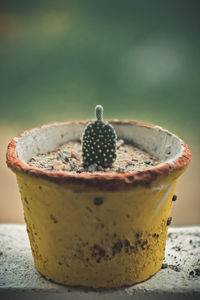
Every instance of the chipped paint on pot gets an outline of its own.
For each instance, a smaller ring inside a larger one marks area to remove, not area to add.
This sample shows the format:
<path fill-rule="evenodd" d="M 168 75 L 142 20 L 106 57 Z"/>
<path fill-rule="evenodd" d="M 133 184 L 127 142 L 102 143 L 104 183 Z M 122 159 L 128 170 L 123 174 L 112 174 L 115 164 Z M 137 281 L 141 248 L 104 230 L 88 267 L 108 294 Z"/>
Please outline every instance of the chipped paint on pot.
<path fill-rule="evenodd" d="M 163 260 L 167 233 L 167 223 L 170 216 L 173 195 L 178 177 L 183 173 L 191 158 L 191 154 L 188 148 L 178 137 L 159 127 L 134 121 L 126 121 L 112 120 L 111 123 L 114 127 L 119 137 L 136 145 L 161 159 L 163 163 L 147 170 L 121 174 L 111 173 L 99 174 L 45 171 L 28 166 L 27 162 L 33 155 L 46 152 L 70 140 L 79 139 L 87 122 L 71 122 L 51 124 L 26 131 L 13 139 L 9 145 L 7 153 L 7 165 L 16 173 L 23 204 L 26 224 L 36 268 L 41 274 L 54 281 L 68 285 L 95 287 L 117 287 L 133 284 L 145 280 L 154 274 L 160 269 Z"/>

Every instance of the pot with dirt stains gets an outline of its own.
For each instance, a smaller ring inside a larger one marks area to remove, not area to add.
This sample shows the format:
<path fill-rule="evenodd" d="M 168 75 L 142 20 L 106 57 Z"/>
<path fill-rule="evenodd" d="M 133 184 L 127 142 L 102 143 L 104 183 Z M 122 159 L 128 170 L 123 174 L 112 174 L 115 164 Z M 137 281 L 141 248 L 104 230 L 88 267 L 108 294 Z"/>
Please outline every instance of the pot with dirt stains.
<path fill-rule="evenodd" d="M 35 265 L 38 271 L 47 278 L 59 283 L 76 286 L 99 287 L 118 287 L 143 281 L 157 272 L 161 267 L 163 260 L 173 196 L 178 177 L 184 172 L 191 158 L 191 154 L 186 144 L 175 135 L 160 127 L 135 121 L 127 121 L 111 120 L 110 122 L 117 132 L 118 137 L 134 144 L 160 159 L 162 163 L 146 170 L 126 173 L 112 173 L 94 174 L 86 173 L 76 174 L 69 172 L 59 172 L 43 170 L 30 167 L 26 162 L 34 155 L 47 152 L 68 141 L 79 139 L 87 122 L 69 122 L 46 125 L 26 131 L 14 138 L 8 146 L 7 157 L 7 164 L 16 174 L 23 204 L 25 219 Z"/>

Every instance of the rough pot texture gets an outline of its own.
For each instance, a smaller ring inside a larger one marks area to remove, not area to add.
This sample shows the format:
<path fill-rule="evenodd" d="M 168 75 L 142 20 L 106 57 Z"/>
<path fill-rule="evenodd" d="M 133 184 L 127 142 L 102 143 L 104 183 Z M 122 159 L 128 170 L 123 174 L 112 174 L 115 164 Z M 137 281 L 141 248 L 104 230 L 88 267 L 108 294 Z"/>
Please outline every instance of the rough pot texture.
<path fill-rule="evenodd" d="M 60 172 L 46 171 L 32 168 L 26 164 L 33 155 L 46 152 L 70 140 L 79 139 L 87 122 L 69 122 L 52 124 L 29 130 L 24 132 L 12 140 L 8 147 L 7 156 L 7 165 L 16 173 L 23 204 L 26 224 L 36 268 L 41 274 L 50 279 L 63 284 L 70 285 L 94 287 L 117 287 L 133 284 L 145 280 L 157 272 L 161 267 L 164 256 L 165 246 L 173 195 L 178 177 L 183 173 L 191 158 L 191 154 L 187 146 L 176 136 L 160 127 L 133 121 L 126 121 L 110 120 L 117 133 L 118 137 L 130 142 L 162 160 L 163 163 L 147 170 L 121 174 L 111 173 L 100 174 Z"/>

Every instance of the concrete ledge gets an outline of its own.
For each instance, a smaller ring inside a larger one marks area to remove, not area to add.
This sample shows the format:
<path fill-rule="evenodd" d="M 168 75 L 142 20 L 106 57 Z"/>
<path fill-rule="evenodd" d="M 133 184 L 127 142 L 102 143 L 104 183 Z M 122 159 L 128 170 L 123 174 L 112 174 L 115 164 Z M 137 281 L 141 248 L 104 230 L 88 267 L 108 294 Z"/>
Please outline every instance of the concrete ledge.
<path fill-rule="evenodd" d="M 163 267 L 158 273 L 148 280 L 142 283 L 127 288 L 103 290 L 101 289 L 95 290 L 84 288 L 67 287 L 57 284 L 51 282 L 42 277 L 35 269 L 26 230 L 25 225 L 0 224 L 0 300 L 19 299 L 49 299 L 82 300 L 87 299 L 91 300 L 102 299 L 124 300 L 133 299 L 200 299 L 200 226 L 196 227 L 190 227 L 170 228 L 169 230 L 164 262 Z"/>

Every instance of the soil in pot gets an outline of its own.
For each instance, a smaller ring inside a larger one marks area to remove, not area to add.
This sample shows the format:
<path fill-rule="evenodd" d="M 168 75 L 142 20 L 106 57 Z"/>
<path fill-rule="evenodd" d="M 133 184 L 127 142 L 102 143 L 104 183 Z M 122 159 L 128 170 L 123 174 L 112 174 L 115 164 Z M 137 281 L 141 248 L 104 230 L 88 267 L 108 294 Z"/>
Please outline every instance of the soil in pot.
<path fill-rule="evenodd" d="M 43 154 L 36 155 L 29 160 L 28 163 L 31 167 L 37 168 L 49 171 L 65 171 L 79 173 L 89 172 L 92 173 L 105 173 L 103 172 L 116 173 L 131 172 L 140 170 L 144 170 L 157 165 L 162 162 L 158 158 L 130 144 L 124 143 L 123 139 L 117 142 L 117 158 L 110 168 L 106 168 L 93 164 L 87 167 L 84 167 L 81 154 L 81 145 L 80 141 L 70 141 L 53 150 Z"/>

